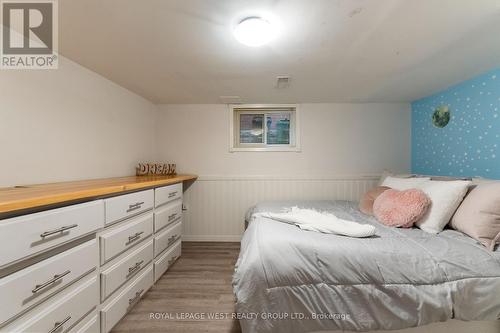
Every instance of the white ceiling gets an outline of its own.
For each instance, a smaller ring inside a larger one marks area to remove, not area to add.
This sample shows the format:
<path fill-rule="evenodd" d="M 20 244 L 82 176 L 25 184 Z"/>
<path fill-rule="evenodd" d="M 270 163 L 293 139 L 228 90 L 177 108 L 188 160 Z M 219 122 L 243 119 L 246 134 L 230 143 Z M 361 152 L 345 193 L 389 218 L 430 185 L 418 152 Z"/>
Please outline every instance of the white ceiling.
<path fill-rule="evenodd" d="M 220 96 L 241 96 L 241 102 L 256 103 L 329 102 L 371 102 L 412 101 L 500 65 L 500 0 L 194 0 L 60 0 L 59 4 L 60 48 L 62 54 L 156 103 L 220 103 Z M 259 48 L 251 48 L 238 43 L 232 35 L 232 27 L 239 18 L 256 14 L 275 15 L 281 22 L 283 33 L 270 44 Z M 275 89 L 275 80 L 278 75 L 290 75 L 292 79 L 289 89 Z"/>

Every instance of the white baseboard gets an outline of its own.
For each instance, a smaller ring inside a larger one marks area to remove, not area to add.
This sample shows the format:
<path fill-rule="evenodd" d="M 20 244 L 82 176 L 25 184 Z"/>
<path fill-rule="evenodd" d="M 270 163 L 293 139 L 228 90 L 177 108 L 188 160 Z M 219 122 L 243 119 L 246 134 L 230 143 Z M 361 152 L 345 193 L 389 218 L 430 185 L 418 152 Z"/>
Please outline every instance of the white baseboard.
<path fill-rule="evenodd" d="M 183 241 L 202 242 L 240 242 L 242 237 L 242 235 L 183 235 L 182 238 Z"/>

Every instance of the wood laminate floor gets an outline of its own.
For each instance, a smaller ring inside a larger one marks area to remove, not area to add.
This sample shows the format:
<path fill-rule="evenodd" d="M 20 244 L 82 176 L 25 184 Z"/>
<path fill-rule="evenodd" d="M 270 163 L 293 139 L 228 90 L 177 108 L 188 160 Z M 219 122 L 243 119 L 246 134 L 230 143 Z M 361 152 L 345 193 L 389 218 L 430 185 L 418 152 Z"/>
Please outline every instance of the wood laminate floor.
<path fill-rule="evenodd" d="M 202 332 L 235 333 L 241 332 L 238 321 L 229 317 L 235 310 L 235 300 L 233 295 L 231 283 L 234 266 L 238 256 L 240 247 L 240 243 L 216 242 L 182 242 L 182 255 L 163 277 L 151 288 L 141 300 L 114 328 L 112 332 Z M 217 313 L 223 315 L 221 320 L 208 317 Z M 191 318 L 195 315 L 199 318 Z"/>

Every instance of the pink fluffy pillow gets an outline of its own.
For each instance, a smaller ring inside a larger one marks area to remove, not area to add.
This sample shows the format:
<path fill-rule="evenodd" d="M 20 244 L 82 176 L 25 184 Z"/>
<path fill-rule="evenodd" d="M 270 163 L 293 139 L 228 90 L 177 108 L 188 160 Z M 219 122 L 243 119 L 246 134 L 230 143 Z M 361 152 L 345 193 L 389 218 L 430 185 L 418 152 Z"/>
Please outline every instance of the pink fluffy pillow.
<path fill-rule="evenodd" d="M 375 201 L 373 207 L 374 216 L 383 224 L 388 226 L 410 228 L 416 222 L 424 216 L 431 203 L 431 201 L 427 195 L 422 191 L 417 189 L 412 189 L 401 191 L 389 189 L 378 196 Z"/>

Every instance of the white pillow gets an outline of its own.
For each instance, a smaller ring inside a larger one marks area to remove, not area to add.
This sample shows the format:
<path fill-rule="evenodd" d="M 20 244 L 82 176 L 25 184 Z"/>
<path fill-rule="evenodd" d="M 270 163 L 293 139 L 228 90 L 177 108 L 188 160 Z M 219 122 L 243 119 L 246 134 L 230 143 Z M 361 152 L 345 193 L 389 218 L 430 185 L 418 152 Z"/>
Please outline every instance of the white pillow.
<path fill-rule="evenodd" d="M 381 185 L 382 186 L 386 186 L 401 191 L 416 188 L 421 184 L 431 180 L 430 179 L 429 177 L 400 178 L 396 177 L 389 176 L 384 179 L 384 180 Z"/>
<path fill-rule="evenodd" d="M 428 195 L 432 202 L 431 206 L 423 218 L 415 223 L 421 229 L 426 232 L 435 234 L 441 232 L 450 220 L 466 194 L 471 181 L 466 181 L 459 180 L 455 181 L 428 181 L 421 184 L 416 187 Z"/>
<path fill-rule="evenodd" d="M 404 178 L 411 178 L 415 176 L 412 174 L 397 174 L 389 170 L 384 169 L 382 173 L 381 177 L 379 180 L 378 186 L 382 186 L 383 183 L 387 177 Z"/>

